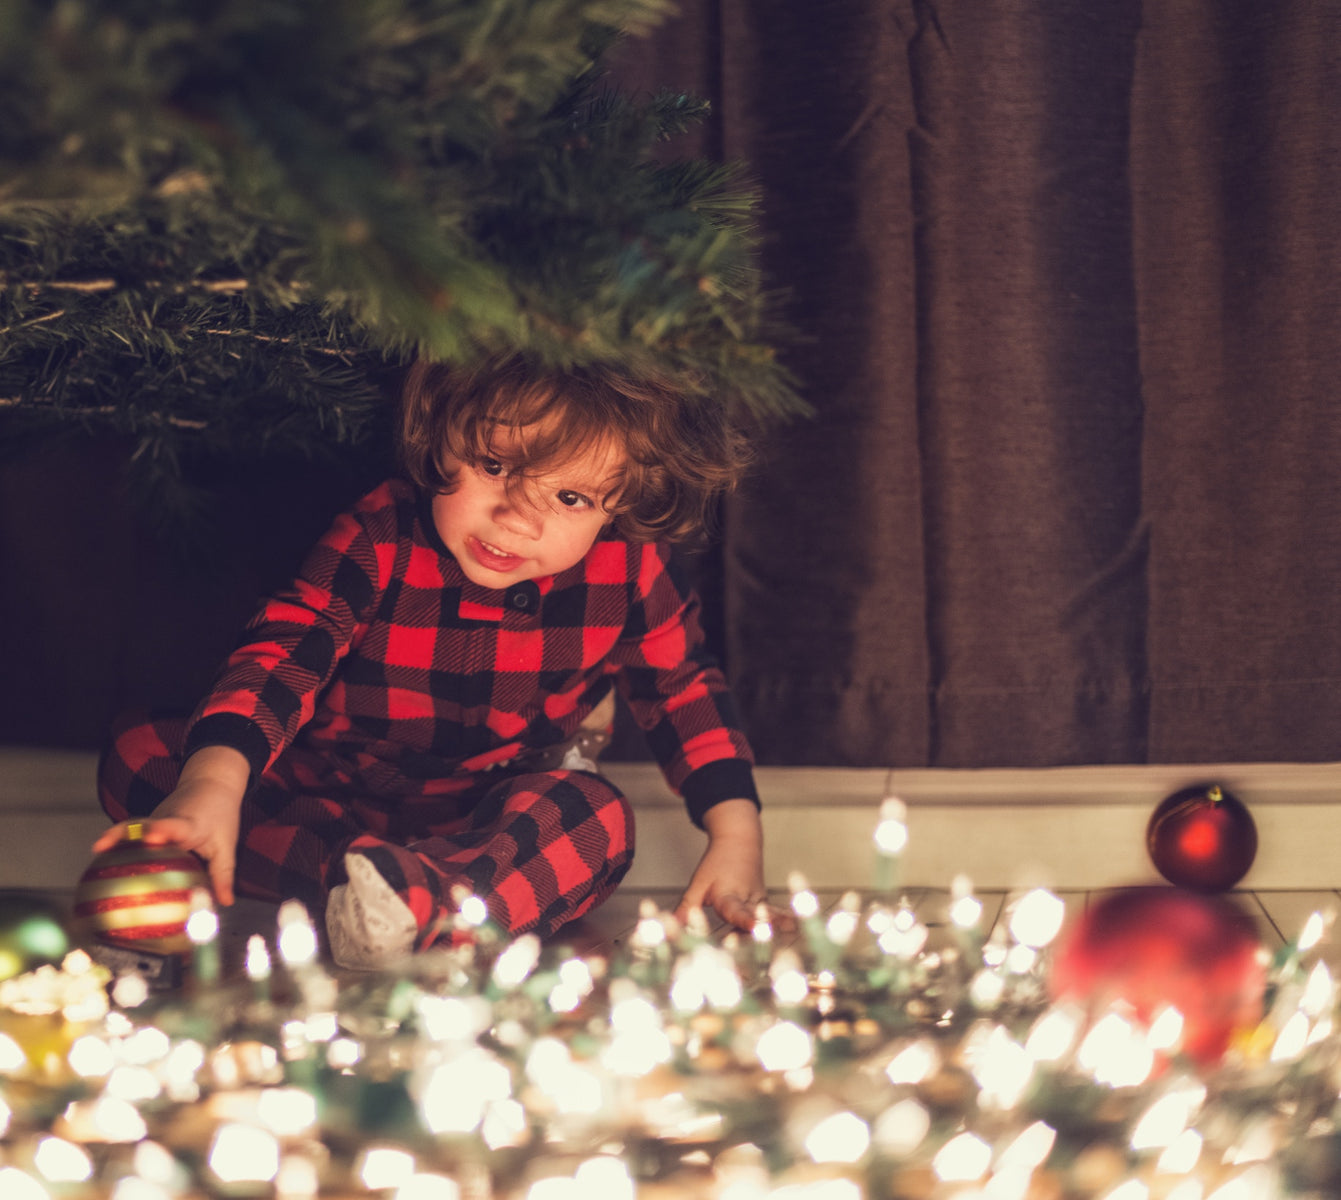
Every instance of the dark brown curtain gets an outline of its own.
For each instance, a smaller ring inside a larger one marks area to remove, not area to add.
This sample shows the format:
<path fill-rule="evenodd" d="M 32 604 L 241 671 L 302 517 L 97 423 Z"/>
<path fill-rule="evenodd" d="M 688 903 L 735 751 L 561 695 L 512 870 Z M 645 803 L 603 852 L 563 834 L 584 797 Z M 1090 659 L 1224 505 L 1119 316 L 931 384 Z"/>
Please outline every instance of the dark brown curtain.
<path fill-rule="evenodd" d="M 754 742 L 765 762 L 950 767 L 1341 758 L 1341 421 L 1334 398 L 1341 369 L 1341 6 L 1333 0 L 1089 0 L 1085 2 L 862 0 L 724 0 L 693 5 L 651 44 L 631 48 L 634 78 L 706 91 L 716 104 L 721 151 L 750 162 L 764 192 L 768 266 L 799 334 L 786 353 L 818 415 L 770 439 L 766 463 L 729 510 L 723 562 L 724 644 Z"/>

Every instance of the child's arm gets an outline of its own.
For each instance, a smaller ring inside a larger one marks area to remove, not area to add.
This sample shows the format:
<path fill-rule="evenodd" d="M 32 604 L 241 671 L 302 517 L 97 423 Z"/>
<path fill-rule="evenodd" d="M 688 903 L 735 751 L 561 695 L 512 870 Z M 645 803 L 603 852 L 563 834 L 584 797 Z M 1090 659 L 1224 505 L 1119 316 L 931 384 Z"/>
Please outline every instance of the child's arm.
<path fill-rule="evenodd" d="M 711 906 L 723 920 L 743 930 L 751 929 L 755 921 L 756 906 L 767 898 L 763 878 L 763 834 L 758 809 L 752 800 L 733 799 L 716 803 L 703 814 L 702 820 L 709 837 L 708 845 L 676 910 L 677 919 L 685 921 L 691 908 Z"/>
<path fill-rule="evenodd" d="M 205 746 L 191 755 L 183 766 L 176 789 L 146 818 L 139 818 L 145 843 L 157 845 L 171 843 L 194 852 L 206 861 L 216 900 L 225 906 L 233 903 L 233 881 L 241 802 L 250 776 L 250 766 L 242 753 L 228 746 Z M 108 849 L 125 837 L 129 821 L 115 824 L 93 844 L 95 854 Z"/>

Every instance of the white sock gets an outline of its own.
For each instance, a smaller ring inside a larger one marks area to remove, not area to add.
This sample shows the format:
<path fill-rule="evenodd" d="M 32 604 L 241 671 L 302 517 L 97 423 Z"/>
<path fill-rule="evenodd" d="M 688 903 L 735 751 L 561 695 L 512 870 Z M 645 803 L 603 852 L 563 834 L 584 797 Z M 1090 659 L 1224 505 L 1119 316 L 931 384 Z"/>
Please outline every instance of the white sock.
<path fill-rule="evenodd" d="M 596 763 L 590 758 L 585 755 L 579 746 L 573 744 L 566 752 L 560 764 L 560 769 L 571 770 L 578 770 L 596 773 L 598 769 Z"/>
<path fill-rule="evenodd" d="M 331 888 L 326 905 L 326 928 L 332 956 L 340 967 L 373 970 L 392 966 L 411 955 L 419 926 L 410 910 L 367 857 L 355 852 L 344 856 L 349 883 Z"/>

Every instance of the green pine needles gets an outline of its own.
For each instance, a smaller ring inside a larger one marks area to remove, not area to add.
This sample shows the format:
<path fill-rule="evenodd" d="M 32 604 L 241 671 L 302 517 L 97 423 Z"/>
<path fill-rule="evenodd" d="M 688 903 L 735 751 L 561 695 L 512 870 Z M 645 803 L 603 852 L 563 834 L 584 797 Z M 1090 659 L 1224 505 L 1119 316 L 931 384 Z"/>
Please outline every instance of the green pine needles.
<path fill-rule="evenodd" d="M 734 168 L 699 161 L 663 162 L 655 147 L 703 116 L 703 105 L 679 94 L 632 98 L 607 89 L 600 60 L 619 31 L 640 35 L 667 15 L 665 0 L 0 0 L 0 443 L 70 426 L 138 438 L 139 458 L 175 471 L 183 447 L 232 457 L 359 442 L 384 406 L 379 377 L 416 354 L 457 361 L 486 352 L 522 351 L 554 365 L 598 361 L 672 375 L 688 392 L 763 419 L 803 409 L 770 344 L 778 335 L 757 267 L 753 195 Z"/>

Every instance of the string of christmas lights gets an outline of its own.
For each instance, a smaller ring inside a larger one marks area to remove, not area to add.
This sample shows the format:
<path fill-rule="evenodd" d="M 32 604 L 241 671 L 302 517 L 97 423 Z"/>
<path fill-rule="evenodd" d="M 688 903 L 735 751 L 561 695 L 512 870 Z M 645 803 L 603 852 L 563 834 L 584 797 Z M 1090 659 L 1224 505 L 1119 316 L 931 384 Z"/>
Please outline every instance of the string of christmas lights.
<path fill-rule="evenodd" d="M 793 932 L 776 927 L 763 907 L 751 934 L 714 935 L 699 912 L 684 925 L 646 900 L 625 947 L 600 955 L 498 934 L 477 898 L 461 897 L 453 947 L 415 957 L 401 970 L 341 982 L 324 966 L 311 917 L 296 901 L 281 906 L 273 941 L 253 935 L 240 977 L 220 977 L 217 919 L 203 892 L 192 904 L 187 985 L 157 996 L 138 973 L 114 974 L 81 951 L 0 985 L 0 1195 L 7 1200 L 191 1200 L 203 1196 L 303 1200 L 372 1196 L 398 1200 L 670 1200 L 1262 1200 L 1335 1196 L 1341 1186 L 1341 1142 L 1335 1126 L 1341 1063 L 1336 987 L 1325 957 L 1332 915 L 1319 912 L 1270 964 L 1260 944 L 1253 951 L 1262 987 L 1249 1018 L 1227 1009 L 1223 1049 L 1191 1053 L 1195 1021 L 1155 992 L 1059 994 L 1053 971 L 1068 950 L 1063 901 L 1043 888 L 1013 896 L 990 931 L 968 879 L 952 882 L 946 921 L 926 924 L 897 891 L 898 865 L 907 843 L 902 804 L 887 801 L 875 826 L 873 894 L 848 893 L 827 915 L 799 872 L 790 877 Z M 1143 962 L 1143 985 L 1183 967 Z M 1223 902 L 1160 890 L 1180 903 Z"/>

